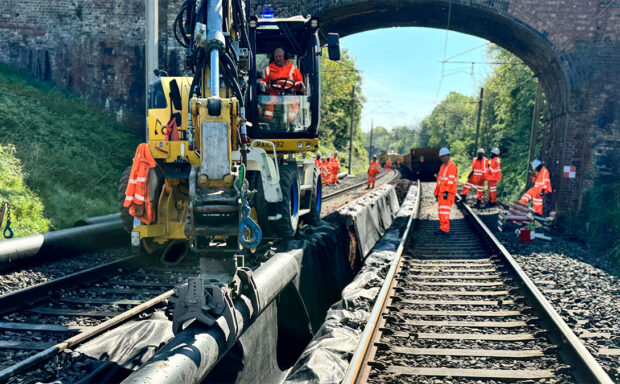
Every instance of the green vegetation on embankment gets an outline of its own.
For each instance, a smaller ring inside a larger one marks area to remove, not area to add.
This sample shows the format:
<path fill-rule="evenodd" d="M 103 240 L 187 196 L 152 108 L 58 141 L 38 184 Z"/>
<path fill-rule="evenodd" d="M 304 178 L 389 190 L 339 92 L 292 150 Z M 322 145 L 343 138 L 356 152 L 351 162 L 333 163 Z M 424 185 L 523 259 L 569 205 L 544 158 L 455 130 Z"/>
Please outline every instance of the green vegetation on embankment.
<path fill-rule="evenodd" d="M 130 134 L 127 127 L 119 123 L 99 107 L 55 88 L 53 84 L 27 79 L 0 62 L 0 198 L 10 198 L 14 214 L 13 220 L 18 237 L 45 230 L 47 219 L 50 223 L 49 230 L 70 227 L 76 220 L 85 217 L 117 212 L 116 192 L 118 179 L 123 169 L 131 163 L 136 146 L 142 139 Z M 4 184 L 10 181 L 2 175 L 12 175 L 11 184 Z M 15 212 L 24 212 L 25 216 L 16 217 Z M 24 172 L 18 172 L 20 162 Z M 16 150 L 9 149 L 12 144 Z"/>
<path fill-rule="evenodd" d="M 43 205 L 38 197 L 24 182 L 25 176 L 20 161 L 15 156 L 15 147 L 12 145 L 0 145 L 0 202 L 9 201 L 11 205 L 11 214 L 12 228 L 16 235 L 25 234 L 47 232 L 49 224 L 43 213 Z M 8 218 L 8 214 L 5 214 L 1 229 L 4 231 Z"/>

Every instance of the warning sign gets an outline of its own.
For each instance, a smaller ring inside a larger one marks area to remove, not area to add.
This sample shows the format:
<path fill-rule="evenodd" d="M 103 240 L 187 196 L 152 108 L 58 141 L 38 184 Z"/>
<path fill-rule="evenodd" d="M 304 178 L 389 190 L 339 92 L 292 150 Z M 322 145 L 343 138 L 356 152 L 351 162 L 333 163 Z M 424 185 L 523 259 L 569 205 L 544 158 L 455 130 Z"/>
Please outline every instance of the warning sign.
<path fill-rule="evenodd" d="M 566 178 L 570 178 L 572 179 L 576 177 L 576 167 L 574 166 L 564 166 L 563 171 L 563 177 Z"/>

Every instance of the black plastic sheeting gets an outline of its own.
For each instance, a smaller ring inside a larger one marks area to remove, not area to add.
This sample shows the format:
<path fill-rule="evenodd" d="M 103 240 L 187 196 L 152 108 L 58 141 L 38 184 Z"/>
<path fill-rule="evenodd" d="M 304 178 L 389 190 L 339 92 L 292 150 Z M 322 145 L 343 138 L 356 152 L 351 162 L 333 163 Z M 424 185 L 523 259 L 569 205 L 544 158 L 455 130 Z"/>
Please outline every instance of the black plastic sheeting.
<path fill-rule="evenodd" d="M 304 226 L 293 239 L 280 242 L 273 253 L 285 253 L 300 249 L 304 252 L 294 252 L 299 268 L 299 273 L 280 293 L 276 300 L 254 321 L 226 355 L 217 364 L 205 379 L 201 377 L 190 377 L 190 382 L 281 382 L 313 337 L 322 327 L 331 304 L 339 300 L 343 292 L 347 303 L 367 294 L 370 299 L 372 293 L 357 293 L 358 288 L 351 286 L 343 290 L 357 272 L 352 257 L 363 257 L 391 224 L 399 205 L 392 185 L 382 187 L 314 226 Z M 172 323 L 163 316 L 154 316 L 151 320 L 130 322 L 121 328 L 88 342 L 76 351 L 88 359 L 105 360 L 96 372 L 81 382 L 118 382 L 153 356 L 162 344 L 170 343 Z M 353 324 L 363 321 L 357 314 L 351 314 L 348 321 Z M 366 278 L 378 281 L 378 277 L 366 274 Z M 195 370 L 178 366 L 187 372 Z M 328 315 L 328 321 L 333 322 L 332 315 Z M 352 242 L 352 233 L 358 235 Z M 369 260 L 379 257 L 371 255 Z M 333 333 L 342 332 L 334 328 Z"/>
<path fill-rule="evenodd" d="M 392 225 L 381 239 L 376 243 L 371 252 L 365 259 L 363 267 L 351 283 L 346 286 L 342 292 L 342 299 L 330 307 L 323 325 L 306 348 L 286 378 L 285 383 L 338 383 L 342 381 L 365 326 L 371 310 L 397 249 L 410 217 L 415 207 L 417 187 L 411 186 L 402 206 L 398 211 Z"/>
<path fill-rule="evenodd" d="M 383 235 L 386 229 L 390 227 L 395 213 L 399 208 L 398 198 L 392 185 L 386 184 L 359 199 L 355 204 L 348 205 L 338 211 L 339 214 L 350 217 L 354 224 L 355 234 L 358 248 L 363 258 L 368 254 L 375 244 Z"/>

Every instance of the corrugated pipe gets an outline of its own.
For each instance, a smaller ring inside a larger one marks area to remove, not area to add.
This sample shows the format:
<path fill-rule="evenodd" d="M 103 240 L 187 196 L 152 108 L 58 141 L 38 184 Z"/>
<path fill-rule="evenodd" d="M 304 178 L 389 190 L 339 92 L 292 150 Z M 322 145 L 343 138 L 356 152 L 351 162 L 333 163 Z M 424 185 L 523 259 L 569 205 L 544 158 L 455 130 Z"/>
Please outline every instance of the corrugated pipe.
<path fill-rule="evenodd" d="M 120 213 L 113 213 L 115 214 L 111 214 L 100 216 L 98 216 L 81 219 L 75 222 L 73 226 L 76 227 L 101 223 L 115 220 L 120 219 Z"/>
<path fill-rule="evenodd" d="M 122 382 L 128 384 L 133 384 L 199 383 L 225 354 L 228 350 L 251 325 L 250 316 L 256 310 L 259 316 L 299 272 L 299 265 L 297 259 L 301 259 L 303 250 L 295 250 L 275 255 L 253 273 L 260 300 L 259 309 L 254 309 L 249 299 L 243 295 L 234 302 L 235 314 L 238 324 L 238 329 L 236 333 L 229 336 L 233 339 L 228 343 L 222 329 L 227 329 L 224 318 L 220 317 L 218 321 L 219 326 L 206 327 L 193 323 L 187 328 L 178 334 L 160 351 L 144 365 Z"/>
<path fill-rule="evenodd" d="M 129 243 L 129 235 L 124 231 L 122 221 L 118 219 L 105 221 L 97 224 L 88 225 L 22 237 L 8 240 L 0 241 L 0 271 L 12 268 L 28 262 L 35 262 L 48 261 L 52 259 Z"/>

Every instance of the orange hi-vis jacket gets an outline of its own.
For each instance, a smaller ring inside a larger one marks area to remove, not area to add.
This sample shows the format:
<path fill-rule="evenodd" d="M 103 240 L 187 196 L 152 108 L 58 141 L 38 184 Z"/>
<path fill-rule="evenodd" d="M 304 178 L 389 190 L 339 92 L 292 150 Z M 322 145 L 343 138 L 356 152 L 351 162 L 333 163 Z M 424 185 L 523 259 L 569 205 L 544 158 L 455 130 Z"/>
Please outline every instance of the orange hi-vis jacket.
<path fill-rule="evenodd" d="M 270 89 L 269 93 L 273 95 L 277 95 L 280 89 L 289 88 L 291 83 L 284 80 L 280 80 L 273 83 L 271 82 L 280 79 L 288 79 L 294 81 L 294 89 L 299 89 L 303 84 L 303 78 L 299 70 L 291 62 L 287 60 L 284 65 L 281 67 L 272 62 L 269 66 L 265 67 L 263 78 L 259 80 L 263 82 L 267 85 L 271 85 L 274 89 Z"/>
<path fill-rule="evenodd" d="M 550 181 L 550 175 L 548 170 L 543 166 L 539 172 L 537 173 L 536 177 L 531 177 L 532 181 L 535 183 L 534 187 L 539 187 L 543 191 L 545 191 L 545 193 L 551 193 L 552 189 Z"/>
<path fill-rule="evenodd" d="M 489 181 L 494 181 L 498 182 L 501 181 L 502 177 L 501 170 L 501 162 L 498 156 L 497 156 L 489 160 L 487 173 L 486 176 L 486 180 Z"/>
<path fill-rule="evenodd" d="M 387 159 L 386 162 L 385 167 L 386 171 L 389 171 L 391 167 L 392 163 L 390 159 Z"/>
<path fill-rule="evenodd" d="M 332 177 L 332 182 L 337 182 L 338 178 L 338 174 L 340 166 L 340 162 L 338 158 L 339 157 L 332 157 L 330 160 L 330 165 Z"/>
<path fill-rule="evenodd" d="M 371 178 L 373 178 L 377 176 L 380 173 L 381 167 L 378 161 L 373 160 L 370 164 L 368 173 Z"/>
<path fill-rule="evenodd" d="M 434 193 L 437 196 L 446 192 L 450 194 L 457 194 L 457 186 L 458 170 L 456 165 L 450 160 L 442 165 L 437 176 L 437 184 Z"/>
<path fill-rule="evenodd" d="M 478 178 L 481 176 L 485 176 L 487 172 L 487 168 L 488 160 L 484 157 L 480 160 L 479 161 L 477 157 L 473 159 L 472 166 L 473 174 L 474 178 Z"/>
<path fill-rule="evenodd" d="M 129 213 L 141 221 L 146 224 L 151 224 L 154 220 L 155 216 L 154 207 L 151 206 L 148 185 L 148 178 L 149 170 L 157 165 L 150 151 L 148 144 L 143 143 L 138 146 L 135 154 L 128 184 L 125 193 L 126 197 L 123 206 L 129 208 Z"/>

